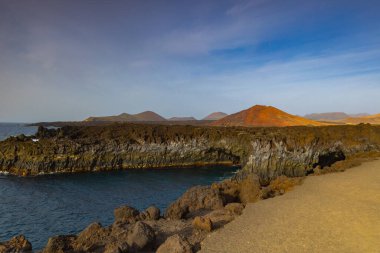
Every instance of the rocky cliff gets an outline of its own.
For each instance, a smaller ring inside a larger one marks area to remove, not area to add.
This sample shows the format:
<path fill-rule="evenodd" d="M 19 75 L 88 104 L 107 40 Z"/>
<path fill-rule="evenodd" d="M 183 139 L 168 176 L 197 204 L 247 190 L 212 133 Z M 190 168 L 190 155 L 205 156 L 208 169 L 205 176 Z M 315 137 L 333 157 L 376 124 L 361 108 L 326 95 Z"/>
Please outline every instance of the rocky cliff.
<path fill-rule="evenodd" d="M 40 127 L 35 137 L 27 137 L 21 136 L 9 139 L 0 143 L 0 171 L 21 175 L 34 175 L 48 173 L 56 173 L 138 168 L 149 168 L 183 166 L 191 166 L 199 164 L 213 164 L 238 163 L 240 158 L 235 154 L 239 153 L 237 142 L 226 130 L 222 133 L 206 128 L 199 128 L 187 126 L 163 126 L 128 124 L 117 124 L 106 126 L 66 127 L 56 130 L 50 130 Z M 231 143 L 236 144 L 231 147 Z"/>
<path fill-rule="evenodd" d="M 322 168 L 353 154 L 358 152 L 375 151 L 380 150 L 380 127 L 367 125 L 351 126 L 303 127 L 271 128 L 215 127 L 180 126 L 125 124 L 115 124 L 104 126 L 73 126 L 52 130 L 41 127 L 35 137 L 18 136 L 10 138 L 0 143 L 0 171 L 18 175 L 35 175 L 49 173 L 59 173 L 138 168 L 151 168 L 185 166 L 191 166 L 209 164 L 238 164 L 243 167 L 243 171 L 256 173 L 264 185 L 281 174 L 292 177 L 305 175 L 313 172 L 313 168 L 318 167 Z"/>
<path fill-rule="evenodd" d="M 356 126 L 333 126 L 312 128 L 308 127 L 302 127 L 279 129 L 262 129 L 260 134 L 254 134 L 250 142 L 249 153 L 245 163 L 243 172 L 249 172 L 257 174 L 263 184 L 267 184 L 271 180 L 281 175 L 285 175 L 291 177 L 298 177 L 313 173 L 314 169 L 318 167 L 322 169 L 331 165 L 338 161 L 345 160 L 346 158 L 358 153 L 380 150 L 380 128 L 367 125 L 360 125 Z"/>

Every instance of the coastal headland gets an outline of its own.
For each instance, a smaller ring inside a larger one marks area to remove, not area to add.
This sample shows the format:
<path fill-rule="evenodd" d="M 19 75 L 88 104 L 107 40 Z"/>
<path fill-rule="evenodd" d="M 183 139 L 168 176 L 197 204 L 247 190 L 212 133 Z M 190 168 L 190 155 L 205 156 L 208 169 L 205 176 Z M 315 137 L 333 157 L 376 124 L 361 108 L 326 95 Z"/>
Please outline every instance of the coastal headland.
<path fill-rule="evenodd" d="M 281 195 L 292 189 L 296 185 L 302 183 L 302 178 L 309 175 L 340 171 L 359 164 L 365 157 L 379 157 L 380 145 L 380 127 L 363 124 L 354 126 L 288 127 L 279 128 L 273 127 L 262 128 L 226 127 L 117 123 L 93 126 L 67 126 L 56 129 L 39 128 L 35 136 L 22 136 L 12 137 L 0 142 L 0 170 L 4 173 L 21 176 L 34 176 L 52 173 L 73 173 L 109 170 L 159 168 L 220 164 L 238 165 L 242 168 L 233 178 L 207 186 L 198 186 L 191 188 L 161 214 L 160 210 L 153 206 L 144 211 L 140 211 L 128 206 L 123 206 L 115 210 L 115 221 L 111 226 L 105 227 L 98 223 L 94 223 L 77 235 L 64 235 L 51 237 L 42 252 L 47 253 L 72 252 L 169 252 L 164 250 L 175 247 L 185 252 L 195 252 L 201 249 L 201 243 L 211 231 L 217 230 L 240 215 L 248 204 Z M 32 247 L 25 237 L 19 236 L 0 244 L 0 253 L 17 248 L 21 252 L 31 252 Z"/>
<path fill-rule="evenodd" d="M 48 129 L 41 126 L 35 136 L 28 137 L 24 136 L 12 137 L 0 142 L 0 171 L 15 175 L 38 175 L 50 173 L 74 173 L 79 172 L 136 168 L 159 168 L 204 165 L 209 164 L 233 164 L 240 165 L 244 171 L 257 174 L 264 184 L 277 177 L 283 175 L 291 177 L 303 176 L 314 171 L 312 169 L 326 167 L 351 155 L 361 152 L 378 151 L 380 147 L 380 126 L 373 126 L 366 124 L 354 126 L 292 127 L 277 128 L 273 127 L 263 128 L 228 127 L 184 126 L 175 126 L 123 123 L 114 123 L 109 125 L 93 126 L 68 126 L 57 129 Z"/>

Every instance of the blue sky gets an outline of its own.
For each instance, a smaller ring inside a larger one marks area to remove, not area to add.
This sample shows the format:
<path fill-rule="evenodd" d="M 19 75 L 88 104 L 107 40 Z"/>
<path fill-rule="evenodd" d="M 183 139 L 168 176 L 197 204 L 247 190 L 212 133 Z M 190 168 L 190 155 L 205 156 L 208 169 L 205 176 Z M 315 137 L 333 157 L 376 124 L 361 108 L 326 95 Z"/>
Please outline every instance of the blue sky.
<path fill-rule="evenodd" d="M 357 1 L 268 0 L 220 1 L 121 1 L 89 0 L 85 1 L 31 0 L 18 1 L 2 0 L 0 7 L 0 121 L 11 121 L 26 122 L 56 120 L 80 120 L 92 115 L 112 115 L 124 112 L 135 113 L 151 109 L 166 117 L 179 116 L 193 116 L 201 118 L 214 111 L 236 112 L 256 104 L 272 105 L 291 113 L 301 115 L 314 112 L 342 111 L 350 113 L 380 113 L 380 29 L 379 2 L 367 0 Z"/>

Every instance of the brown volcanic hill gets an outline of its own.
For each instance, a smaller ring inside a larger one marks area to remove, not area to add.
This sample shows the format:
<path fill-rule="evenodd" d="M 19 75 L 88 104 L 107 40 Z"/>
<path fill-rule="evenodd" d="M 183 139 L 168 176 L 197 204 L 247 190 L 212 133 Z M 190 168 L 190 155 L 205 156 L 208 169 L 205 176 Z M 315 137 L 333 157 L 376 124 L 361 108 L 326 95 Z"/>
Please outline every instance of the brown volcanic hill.
<path fill-rule="evenodd" d="M 158 114 L 154 112 L 150 111 L 146 111 L 141 113 L 132 115 L 138 119 L 138 121 L 165 121 L 167 120 Z"/>
<path fill-rule="evenodd" d="M 86 122 L 115 122 L 129 122 L 138 120 L 133 116 L 133 115 L 125 113 L 121 113 L 123 114 L 112 116 L 93 117 L 90 117 L 84 120 Z"/>
<path fill-rule="evenodd" d="M 197 119 L 193 117 L 173 117 L 168 119 L 170 121 L 196 121 Z"/>
<path fill-rule="evenodd" d="M 223 112 L 215 112 L 210 114 L 204 118 L 202 119 L 205 120 L 219 120 L 229 115 Z"/>
<path fill-rule="evenodd" d="M 345 119 L 350 117 L 351 116 L 343 112 L 329 112 L 327 113 L 318 113 L 308 114 L 304 116 L 305 118 L 313 120 L 322 121 L 328 121 L 332 120 L 332 121 L 336 120 L 340 120 Z"/>
<path fill-rule="evenodd" d="M 210 125 L 215 126 L 235 126 L 258 127 L 265 127 L 274 126 L 278 127 L 293 126 L 317 126 L 326 125 L 326 124 L 307 119 L 297 116 L 289 114 L 274 107 L 270 106 L 255 105 L 255 106 L 237 113 L 229 115 L 224 118 L 217 121 L 211 123 Z"/>
<path fill-rule="evenodd" d="M 370 114 L 366 113 L 358 113 L 356 114 L 349 114 L 350 117 L 363 117 L 372 116 Z"/>
<path fill-rule="evenodd" d="M 380 124 L 380 114 L 374 114 L 376 115 L 372 115 L 361 117 L 351 117 L 340 121 L 349 124 L 358 124 L 363 123 L 376 124 L 376 125 Z"/>
<path fill-rule="evenodd" d="M 166 121 L 166 119 L 159 115 L 151 111 L 146 111 L 141 113 L 135 114 L 122 113 L 122 114 L 114 116 L 94 117 L 90 117 L 84 120 L 87 122 L 128 122 L 149 121 L 153 121 L 151 122 L 160 121 Z"/>

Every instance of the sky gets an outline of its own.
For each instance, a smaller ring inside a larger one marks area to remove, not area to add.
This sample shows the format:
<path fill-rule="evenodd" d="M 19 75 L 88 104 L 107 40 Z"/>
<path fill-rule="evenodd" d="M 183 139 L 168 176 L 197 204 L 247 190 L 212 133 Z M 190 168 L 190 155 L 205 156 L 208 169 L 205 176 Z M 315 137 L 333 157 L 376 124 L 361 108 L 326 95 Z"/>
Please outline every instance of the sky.
<path fill-rule="evenodd" d="M 116 115 L 123 112 L 134 113 L 151 110 L 165 117 L 190 116 L 201 118 L 214 111 L 233 113 L 250 107 L 256 104 L 271 105 L 293 114 L 302 115 L 315 112 L 380 113 L 380 17 L 378 13 L 380 2 L 376 0 L 231 0 L 203 1 L 127 0 L 0 0 L 0 122 L 27 122 L 69 120 L 82 120 L 90 116 Z"/>

